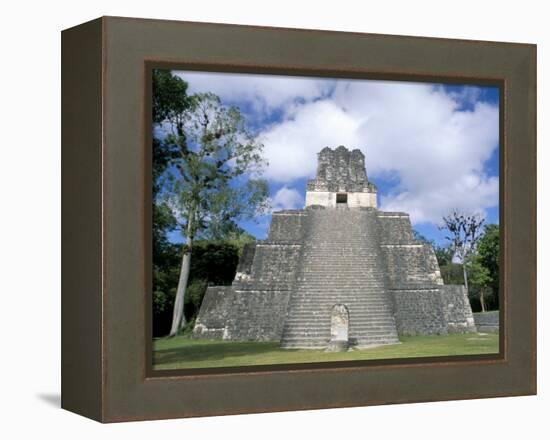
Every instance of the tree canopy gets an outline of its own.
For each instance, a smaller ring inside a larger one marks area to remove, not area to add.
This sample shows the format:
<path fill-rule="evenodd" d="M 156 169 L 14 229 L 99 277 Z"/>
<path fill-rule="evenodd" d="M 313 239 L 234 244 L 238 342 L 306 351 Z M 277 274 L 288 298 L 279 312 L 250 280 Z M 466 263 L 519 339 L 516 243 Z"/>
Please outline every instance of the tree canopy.
<path fill-rule="evenodd" d="M 155 70 L 153 76 L 153 120 L 155 134 L 153 173 L 155 181 L 154 193 L 156 206 L 154 216 L 160 224 L 179 229 L 187 243 L 181 248 L 182 259 L 174 302 L 174 311 L 172 327 L 170 332 L 173 336 L 186 324 L 185 295 L 188 282 L 195 238 L 209 238 L 217 240 L 241 236 L 243 232 L 237 222 L 242 219 L 252 219 L 268 210 L 268 184 L 261 176 L 266 163 L 263 157 L 263 146 L 254 133 L 249 129 L 245 118 L 237 107 L 224 105 L 218 96 L 208 93 L 187 94 L 187 83 L 169 71 Z"/>

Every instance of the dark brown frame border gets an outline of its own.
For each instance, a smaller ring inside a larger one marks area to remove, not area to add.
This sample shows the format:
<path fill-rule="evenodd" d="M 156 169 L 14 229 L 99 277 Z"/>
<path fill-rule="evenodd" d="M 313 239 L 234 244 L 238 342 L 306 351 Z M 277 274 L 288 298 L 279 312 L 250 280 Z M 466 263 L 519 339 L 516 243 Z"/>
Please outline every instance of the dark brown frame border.
<path fill-rule="evenodd" d="M 412 402 L 535 394 L 536 382 L 536 46 L 531 45 L 364 34 L 105 17 L 68 30 L 62 33 L 62 222 L 62 407 L 104 422 Z M 147 101 L 147 73 L 151 66 L 165 65 L 205 70 L 426 81 L 498 84 L 501 88 L 501 177 L 502 283 L 505 307 L 502 311 L 501 355 L 273 366 L 212 371 L 196 370 L 157 375 L 150 371 L 148 287 L 150 283 L 150 216 L 150 166 Z"/>

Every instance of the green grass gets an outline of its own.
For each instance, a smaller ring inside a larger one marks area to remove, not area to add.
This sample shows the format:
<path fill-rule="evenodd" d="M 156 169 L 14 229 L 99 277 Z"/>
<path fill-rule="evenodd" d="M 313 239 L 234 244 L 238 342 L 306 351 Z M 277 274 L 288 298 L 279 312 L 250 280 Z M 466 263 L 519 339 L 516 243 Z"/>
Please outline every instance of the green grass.
<path fill-rule="evenodd" d="M 153 361 L 155 370 L 263 365 L 359 360 L 388 359 L 420 357 L 485 354 L 494 354 L 499 352 L 498 334 L 494 333 L 484 334 L 475 333 L 461 335 L 401 337 L 401 344 L 383 346 L 360 350 L 354 350 L 342 353 L 327 353 L 321 350 L 280 349 L 278 342 L 234 342 L 214 340 L 198 340 L 183 336 L 155 340 Z"/>

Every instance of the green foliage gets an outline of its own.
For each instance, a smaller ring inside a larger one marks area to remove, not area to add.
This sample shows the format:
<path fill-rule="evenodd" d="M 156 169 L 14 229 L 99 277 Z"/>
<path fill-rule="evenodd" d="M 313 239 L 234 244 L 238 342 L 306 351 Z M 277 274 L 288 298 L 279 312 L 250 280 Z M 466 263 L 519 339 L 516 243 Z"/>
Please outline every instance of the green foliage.
<path fill-rule="evenodd" d="M 172 209 L 176 212 L 183 228 L 190 224 L 185 234 L 192 237 L 203 230 L 206 237 L 220 239 L 237 230 L 236 221 L 240 219 L 251 219 L 267 211 L 268 205 L 268 189 L 267 182 L 259 177 L 266 163 L 262 157 L 263 146 L 248 129 L 246 122 L 238 108 L 225 106 L 216 95 L 209 93 L 192 95 L 190 108 L 171 120 L 165 122 L 172 128 L 165 140 L 166 144 L 178 149 L 179 155 L 172 163 L 177 171 L 168 183 L 167 191 Z"/>
<path fill-rule="evenodd" d="M 453 255 L 453 251 L 448 245 L 447 247 L 441 246 L 435 246 L 434 249 L 435 254 L 438 261 L 438 265 L 442 266 L 454 264 L 452 263 Z"/>
<path fill-rule="evenodd" d="M 473 311 L 479 311 L 482 307 L 482 301 L 486 310 L 498 310 L 499 306 L 498 300 L 499 278 L 499 226 L 494 224 L 489 224 L 484 226 L 483 233 L 479 238 L 475 249 L 466 258 L 466 269 L 469 281 L 468 288 L 468 292 Z M 438 255 L 438 248 L 436 251 L 440 265 L 441 274 L 445 284 L 464 284 L 462 265 L 451 263 L 452 254 L 449 252 L 450 248 L 440 248 L 440 250 L 448 254 L 443 256 Z"/>
<path fill-rule="evenodd" d="M 153 332 L 155 336 L 167 333 L 172 312 L 176 288 L 179 277 L 179 265 L 181 260 L 180 247 L 169 242 L 166 234 L 177 227 L 177 222 L 169 206 L 158 198 L 164 182 L 163 177 L 171 162 L 176 158 L 178 153 L 177 149 L 154 136 L 152 149 L 153 159 L 152 172 L 153 184 L 152 191 L 153 199 L 152 220 L 153 244 Z M 167 118 L 172 118 L 174 114 L 185 110 L 190 104 L 187 94 L 187 83 L 163 70 L 153 70 L 153 123 L 158 127 Z"/>
<path fill-rule="evenodd" d="M 445 284 L 464 284 L 464 279 L 462 265 L 454 263 L 450 263 L 445 265 L 440 266 L 440 270 L 442 278 Z"/>
<path fill-rule="evenodd" d="M 230 285 L 234 278 L 239 258 L 245 243 L 255 239 L 247 233 L 225 240 L 199 240 L 194 243 L 190 275 L 185 298 L 185 312 L 187 321 L 194 321 L 199 309 L 208 285 Z M 169 333 L 175 296 L 179 275 L 183 245 L 169 244 L 154 265 L 153 283 L 154 287 L 153 299 L 154 321 L 154 336 L 161 336 Z M 191 324 L 187 323 L 186 328 Z"/>
<path fill-rule="evenodd" d="M 199 279 L 208 281 L 210 285 L 230 285 L 234 278 L 238 262 L 240 249 L 233 243 L 225 241 L 201 241 L 195 241 L 193 252 L 193 257 L 191 263 L 190 279 L 193 280 Z"/>
<path fill-rule="evenodd" d="M 467 259 L 466 266 L 467 271 L 471 284 L 475 286 L 485 288 L 490 287 L 492 280 L 489 270 L 482 264 L 482 260 L 478 254 L 474 254 Z"/>
<path fill-rule="evenodd" d="M 153 243 L 153 251 L 154 255 L 153 262 L 153 334 L 156 336 L 166 334 L 169 329 L 177 283 L 179 278 L 179 265 L 181 260 L 180 253 L 180 247 L 169 243 L 165 240 L 160 240 Z"/>
<path fill-rule="evenodd" d="M 188 109 L 191 103 L 191 99 L 187 94 L 188 84 L 177 76 L 173 75 L 169 70 L 155 69 L 153 72 L 152 82 L 153 124 L 159 124 L 167 120 L 174 121 L 178 121 L 178 116 Z"/>
<path fill-rule="evenodd" d="M 492 283 L 492 278 L 489 269 L 485 267 L 479 254 L 474 254 L 469 256 L 466 263 L 466 267 L 470 283 L 469 284 L 468 294 L 471 298 L 479 301 L 479 305 L 484 312 L 487 307 L 487 301 L 494 295 L 491 287 Z M 477 307 L 474 307 L 474 311 L 477 311 Z M 475 303 L 473 305 L 478 306 Z"/>
<path fill-rule="evenodd" d="M 239 253 L 239 257 L 242 256 L 243 250 L 245 245 L 253 243 L 256 241 L 256 238 L 250 234 L 244 231 L 229 234 L 225 241 L 237 247 Z"/>
<path fill-rule="evenodd" d="M 192 320 L 196 314 L 208 284 L 230 284 L 235 274 L 239 253 L 248 239 L 236 222 L 241 219 L 251 219 L 268 209 L 268 185 L 260 176 L 266 162 L 262 159 L 263 146 L 247 127 L 246 121 L 238 108 L 223 105 L 219 97 L 210 93 L 187 95 L 188 84 L 170 71 L 156 69 L 153 73 L 153 115 L 154 133 L 163 133 L 153 139 L 153 244 L 154 274 L 153 279 L 154 335 L 165 334 L 169 329 L 168 311 L 173 308 L 182 262 L 182 255 L 185 250 L 192 250 L 190 273 L 184 305 L 185 318 Z M 187 239 L 187 247 L 172 245 L 167 239 L 167 233 L 179 229 Z M 202 239 L 192 245 L 195 238 Z"/>
<path fill-rule="evenodd" d="M 500 279 L 499 274 L 499 264 L 500 260 L 499 241 L 500 241 L 499 226 L 495 224 L 489 224 L 485 226 L 483 236 L 480 238 L 477 249 L 481 264 L 488 269 L 491 278 L 490 287 L 493 293 L 492 297 L 490 298 L 489 307 L 492 309 L 499 309 L 498 296 Z"/>
<path fill-rule="evenodd" d="M 418 230 L 413 229 L 413 238 L 425 244 L 431 245 L 433 249 L 440 267 L 451 264 L 453 256 L 453 249 L 449 246 L 439 246 L 432 240 L 427 239 L 426 237 L 417 231 Z"/>

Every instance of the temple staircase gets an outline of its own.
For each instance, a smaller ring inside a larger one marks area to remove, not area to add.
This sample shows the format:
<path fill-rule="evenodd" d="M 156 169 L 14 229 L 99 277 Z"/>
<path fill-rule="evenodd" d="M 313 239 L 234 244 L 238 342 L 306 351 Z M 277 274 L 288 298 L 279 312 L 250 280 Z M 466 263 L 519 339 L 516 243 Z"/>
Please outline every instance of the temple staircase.
<path fill-rule="evenodd" d="M 356 208 L 341 207 L 310 210 L 300 266 L 297 275 L 296 286 L 291 296 L 286 320 L 284 325 L 281 346 L 285 348 L 325 348 L 330 341 L 331 311 L 335 304 L 343 304 L 349 309 L 349 345 L 360 348 L 385 344 L 399 343 L 395 321 L 392 313 L 385 272 L 382 252 L 379 243 L 379 231 L 376 211 Z"/>

